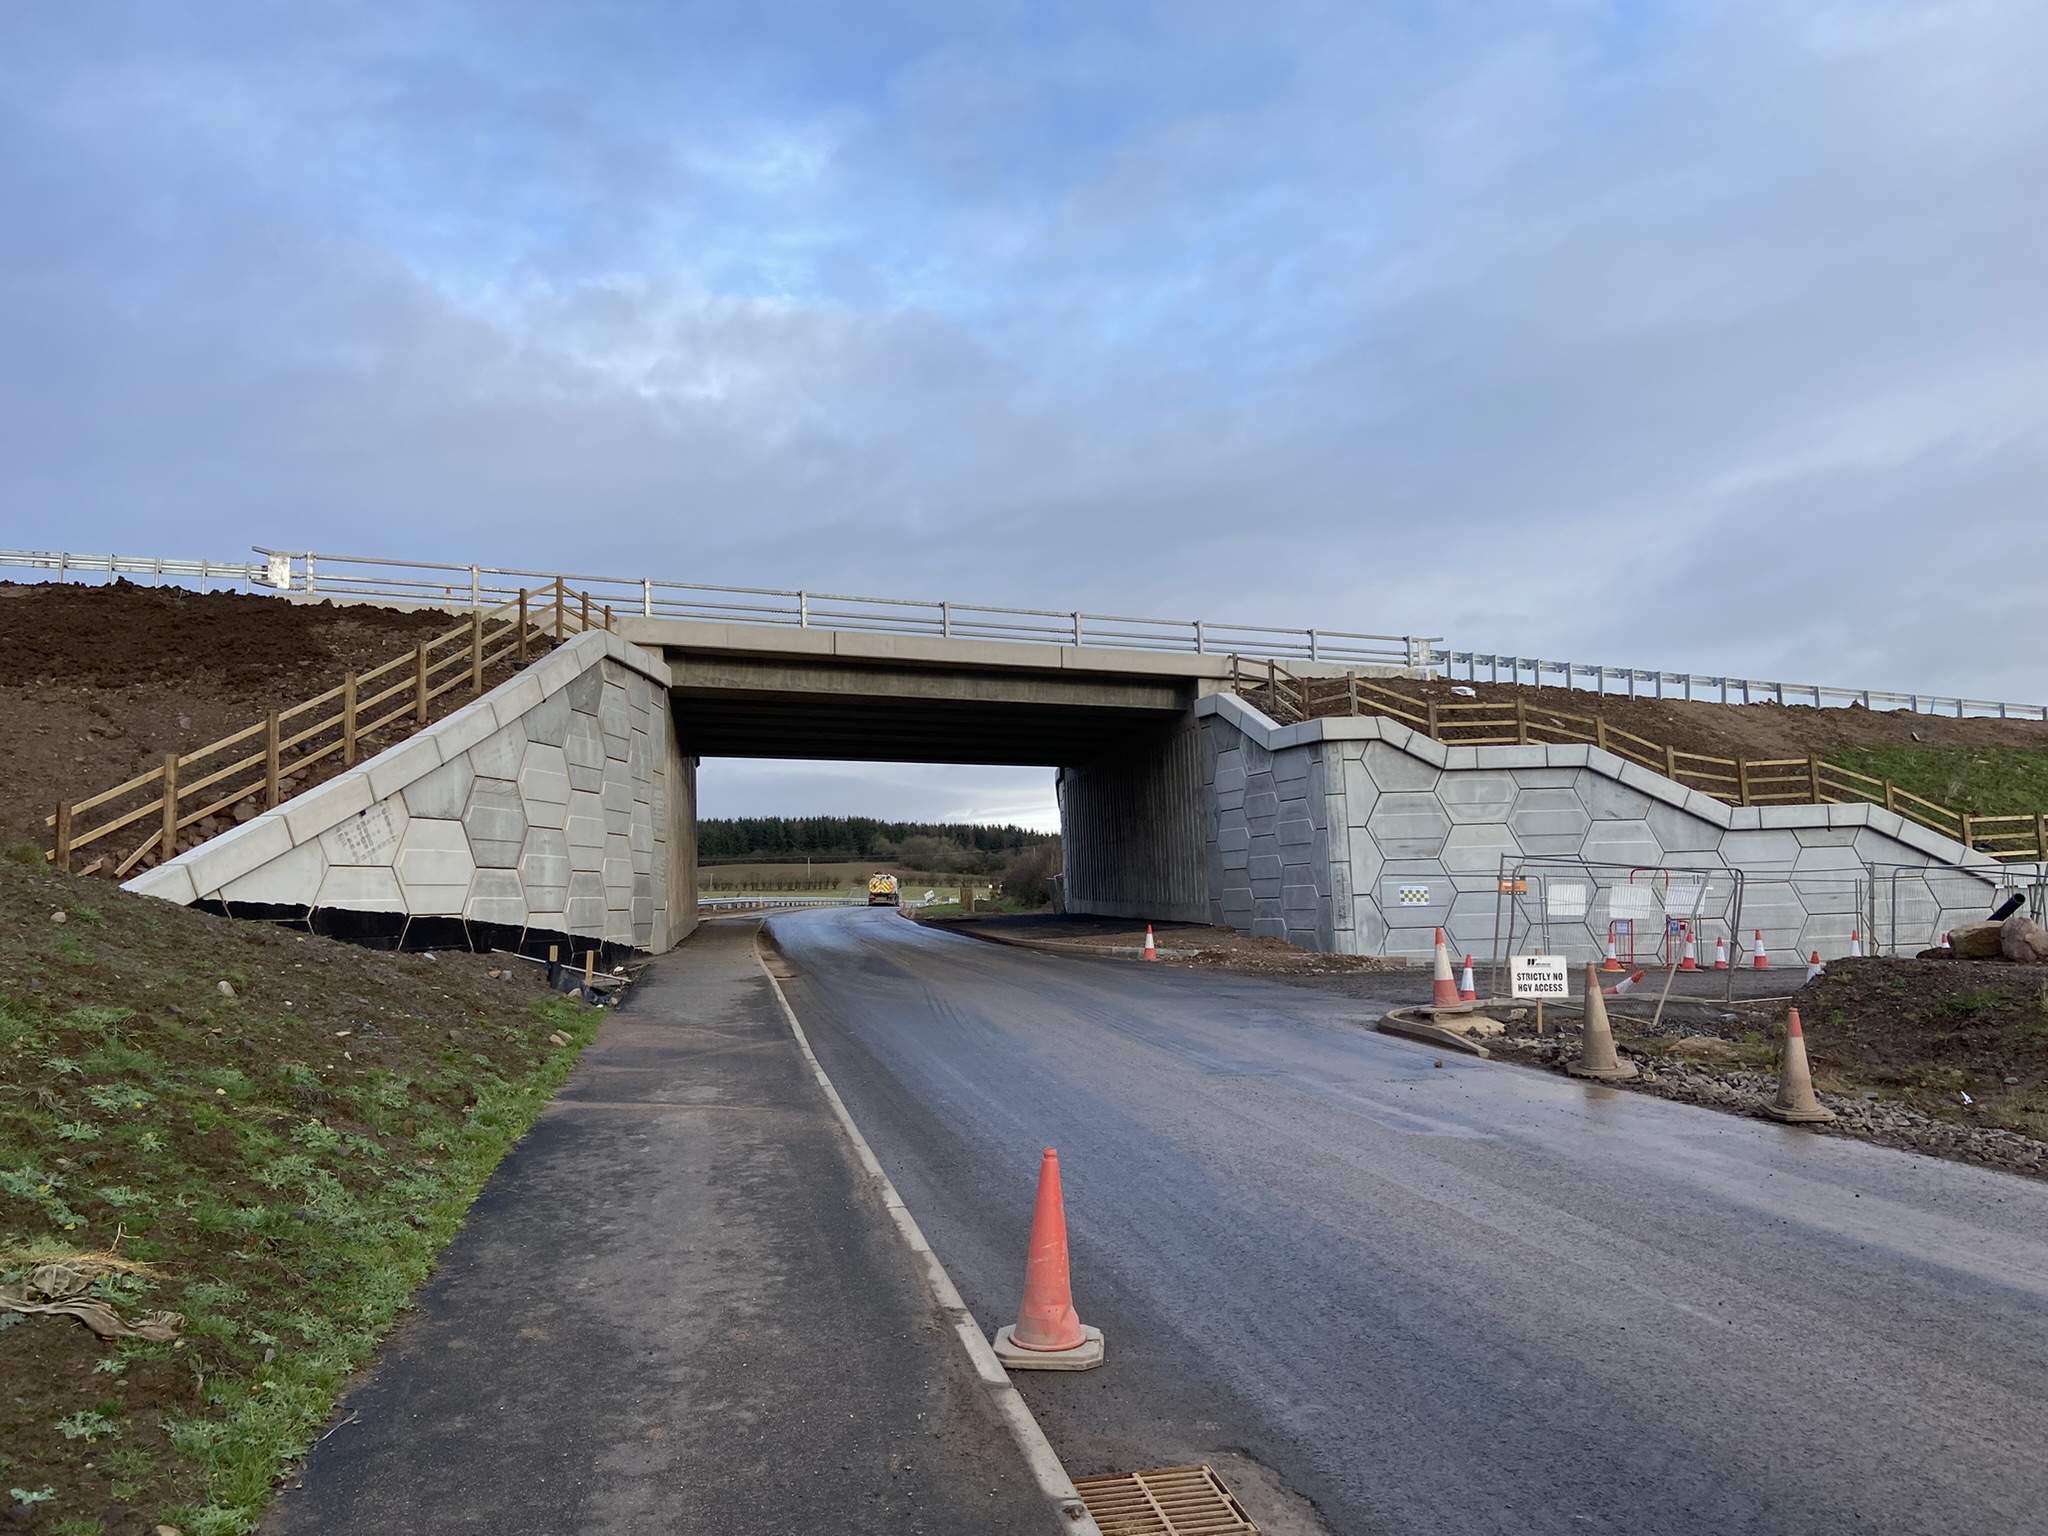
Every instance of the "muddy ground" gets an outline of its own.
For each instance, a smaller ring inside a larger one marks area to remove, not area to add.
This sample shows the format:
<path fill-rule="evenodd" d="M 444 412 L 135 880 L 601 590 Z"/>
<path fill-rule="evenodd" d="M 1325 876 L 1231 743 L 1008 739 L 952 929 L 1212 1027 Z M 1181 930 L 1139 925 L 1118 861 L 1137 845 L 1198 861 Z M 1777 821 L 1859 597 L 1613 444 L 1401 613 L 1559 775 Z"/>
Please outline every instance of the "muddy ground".
<path fill-rule="evenodd" d="M 156 766 L 167 751 L 189 751 L 261 720 L 269 709 L 284 707 L 339 685 L 348 671 L 371 668 L 457 626 L 459 618 L 441 611 L 404 611 L 366 605 L 303 604 L 257 595 L 136 586 L 125 582 L 112 586 L 0 584 L 0 844 L 51 845 L 44 821 L 61 798 L 83 798 Z M 470 701 L 469 690 L 458 688 L 437 699 L 431 713 L 437 718 Z M 487 687 L 511 674 L 502 665 L 486 675 Z"/>

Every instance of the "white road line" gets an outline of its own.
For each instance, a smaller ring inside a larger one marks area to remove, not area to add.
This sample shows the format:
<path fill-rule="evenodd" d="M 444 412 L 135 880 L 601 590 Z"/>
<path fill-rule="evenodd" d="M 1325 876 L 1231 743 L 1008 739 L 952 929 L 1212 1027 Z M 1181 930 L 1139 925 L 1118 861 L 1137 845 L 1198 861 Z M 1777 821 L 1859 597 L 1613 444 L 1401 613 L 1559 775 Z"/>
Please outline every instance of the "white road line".
<path fill-rule="evenodd" d="M 1045 1435 L 1011 1381 L 941 1263 L 865 1139 L 811 1047 L 806 1034 L 761 951 L 757 937 L 756 958 L 788 1022 L 798 1046 L 867 1173 L 875 1182 L 900 1235 L 920 1262 L 929 1290 L 960 1340 L 977 1375 L 1012 1434 L 1019 1450 L 1058 1519 L 1058 1529 L 1072 1536 L 1101 1536 L 1100 1530 Z"/>

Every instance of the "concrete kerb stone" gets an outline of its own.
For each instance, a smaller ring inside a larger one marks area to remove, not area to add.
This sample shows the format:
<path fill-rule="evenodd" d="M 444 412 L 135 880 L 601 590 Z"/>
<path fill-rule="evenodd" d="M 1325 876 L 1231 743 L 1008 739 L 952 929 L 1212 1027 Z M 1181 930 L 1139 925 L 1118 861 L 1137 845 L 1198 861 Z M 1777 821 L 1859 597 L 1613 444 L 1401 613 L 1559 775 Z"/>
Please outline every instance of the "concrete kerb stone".
<path fill-rule="evenodd" d="M 182 856 L 191 875 L 192 884 L 200 897 L 210 897 L 224 886 L 267 861 L 290 851 L 293 843 L 280 811 L 271 811 L 217 837 Z"/>
<path fill-rule="evenodd" d="M 296 845 L 311 841 L 367 808 L 373 802 L 367 775 L 345 774 L 295 797 L 280 808 L 292 841 Z"/>
<path fill-rule="evenodd" d="M 1025 1462 L 1052 1510 L 1058 1531 L 1103 1536 L 1058 1457 L 998 1359 L 925 1236 L 866 1141 L 810 1045 L 808 1037 L 757 945 L 755 955 L 804 1059 L 863 1168 L 874 1183 L 901 1236 L 920 1265 L 935 1302 L 952 1326 L 975 1372 L 1010 1431 Z"/>
<path fill-rule="evenodd" d="M 188 868 L 181 864 L 173 863 L 151 869 L 125 883 L 124 888 L 134 893 L 165 899 L 181 905 L 189 905 L 198 900 L 199 895 Z"/>

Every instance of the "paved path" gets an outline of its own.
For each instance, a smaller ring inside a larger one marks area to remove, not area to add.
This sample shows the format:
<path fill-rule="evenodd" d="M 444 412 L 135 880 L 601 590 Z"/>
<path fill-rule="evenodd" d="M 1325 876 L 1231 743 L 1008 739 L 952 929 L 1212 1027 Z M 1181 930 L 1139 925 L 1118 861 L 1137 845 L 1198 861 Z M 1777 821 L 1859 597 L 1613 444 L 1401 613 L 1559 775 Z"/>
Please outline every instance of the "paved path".
<path fill-rule="evenodd" d="M 977 1316 L 989 1329 L 1014 1315 L 1039 1146 L 1062 1151 L 1081 1316 L 1108 1331 L 1109 1364 L 1083 1376 L 1017 1378 L 1073 1475 L 1209 1456 L 1313 1500 L 1329 1529 L 1344 1533 L 1858 1533 L 2048 1531 L 2048 1185 L 1467 1058 L 1447 1057 L 1360 1028 L 1374 1005 L 1256 979 L 1037 953 L 925 930 L 886 912 L 777 917 L 770 926 L 800 974 L 788 991 L 828 1071 Z"/>
<path fill-rule="evenodd" d="M 1046 1532 L 1054 1520 L 860 1171 L 753 958 L 753 924 L 717 923 L 655 965 L 595 1041 L 556 1102 L 496 1174 L 374 1376 L 343 1407 L 359 1415 L 313 1452 L 302 1487 L 284 1496 L 266 1528 L 283 1536 L 305 1533 L 705 1533 Z"/>

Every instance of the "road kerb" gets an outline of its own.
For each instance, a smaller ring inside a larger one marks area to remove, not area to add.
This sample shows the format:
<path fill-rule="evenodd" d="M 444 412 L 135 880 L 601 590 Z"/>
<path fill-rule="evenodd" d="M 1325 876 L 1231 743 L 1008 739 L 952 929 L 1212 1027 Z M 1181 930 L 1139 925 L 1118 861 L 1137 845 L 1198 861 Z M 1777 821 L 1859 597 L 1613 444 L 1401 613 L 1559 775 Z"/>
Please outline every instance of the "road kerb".
<path fill-rule="evenodd" d="M 953 1326 L 975 1372 L 1012 1435 L 1022 1456 L 1053 1511 L 1058 1529 L 1073 1536 L 1103 1536 L 1066 1471 L 967 1308 L 946 1271 L 860 1131 L 810 1045 L 806 1033 L 756 943 L 755 958 L 773 992 L 799 1048 L 863 1168 L 874 1181 L 900 1235 L 919 1260 L 934 1300 Z"/>

